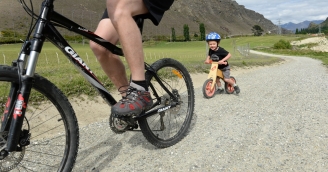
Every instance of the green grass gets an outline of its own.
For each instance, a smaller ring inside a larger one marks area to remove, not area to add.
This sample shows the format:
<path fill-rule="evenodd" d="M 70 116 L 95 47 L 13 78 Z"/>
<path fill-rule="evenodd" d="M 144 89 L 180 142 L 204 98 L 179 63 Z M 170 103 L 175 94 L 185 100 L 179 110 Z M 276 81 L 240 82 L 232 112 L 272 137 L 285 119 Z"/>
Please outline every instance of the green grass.
<path fill-rule="evenodd" d="M 270 44 L 266 44 L 269 45 L 264 47 L 260 46 L 253 46 L 252 49 L 256 50 L 273 54 L 287 55 L 294 56 L 301 56 L 308 57 L 316 59 L 321 60 L 323 64 L 324 65 L 328 66 L 328 52 L 322 52 L 314 51 L 306 49 L 300 49 L 304 47 L 309 48 L 316 46 L 318 45 L 315 43 L 308 43 L 310 44 L 305 44 L 298 46 L 296 46 L 292 49 L 273 49 L 271 45 L 270 47 Z M 310 37 L 302 35 L 298 37 L 284 37 L 280 38 L 289 41 L 301 40 Z M 278 42 L 277 38 L 272 38 L 273 43 Z"/>
<path fill-rule="evenodd" d="M 47 78 L 56 85 L 68 96 L 75 96 L 83 94 L 93 96 L 97 94 L 91 86 L 82 76 L 78 71 L 57 48 L 49 43 L 45 43 L 39 58 L 36 72 Z M 205 41 L 195 41 L 191 42 L 145 42 L 144 47 L 145 61 L 150 64 L 159 59 L 166 57 L 174 58 L 186 66 L 191 73 L 204 72 L 208 72 L 209 65 L 203 63 L 206 57 L 207 51 L 207 47 Z M 229 39 L 225 39 L 219 44 L 232 54 L 232 58 L 228 60 L 232 67 L 246 67 L 268 65 L 282 60 L 274 57 L 266 57 L 258 55 L 252 55 L 245 57 L 240 54 L 236 50 L 234 46 L 249 44 L 251 48 L 264 49 L 268 52 L 268 48 L 273 46 L 273 44 L 281 39 L 290 40 L 296 40 L 300 38 L 296 37 L 271 36 L 266 36 L 262 37 L 244 37 Z M 72 43 L 71 45 L 88 66 L 104 84 L 109 90 L 114 89 L 113 85 L 104 73 L 95 57 L 90 49 L 88 44 L 78 44 Z M 0 64 L 5 64 L 10 65 L 11 61 L 17 59 L 21 44 L 16 44 L 12 45 L 0 45 Z M 125 60 L 122 56 L 122 61 L 126 64 Z M 129 75 L 129 71 L 127 68 L 127 72 Z"/>
<path fill-rule="evenodd" d="M 278 50 L 269 48 L 267 49 L 262 49 L 258 51 L 260 51 L 275 54 L 285 55 L 296 56 L 301 56 L 308 57 L 316 59 L 321 60 L 323 65 L 328 66 L 328 53 L 326 52 L 317 52 L 310 50 Z"/>

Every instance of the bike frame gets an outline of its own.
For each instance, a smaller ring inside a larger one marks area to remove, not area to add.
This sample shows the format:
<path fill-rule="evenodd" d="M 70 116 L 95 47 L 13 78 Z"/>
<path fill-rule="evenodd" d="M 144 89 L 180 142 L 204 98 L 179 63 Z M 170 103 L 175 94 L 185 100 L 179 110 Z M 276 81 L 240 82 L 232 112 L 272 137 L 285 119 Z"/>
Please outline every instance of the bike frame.
<path fill-rule="evenodd" d="M 117 55 L 123 56 L 122 49 L 114 45 L 81 26 L 61 15 L 52 9 L 54 0 L 44 0 L 36 26 L 33 38 L 23 44 L 22 50 L 17 61 L 13 65 L 18 67 L 20 82 L 15 84 L 12 84 L 10 94 L 7 102 L 1 127 L 1 132 L 8 131 L 7 145 L 6 152 L 18 151 L 18 145 L 20 137 L 21 128 L 25 117 L 25 112 L 32 87 L 34 78 L 37 61 L 45 40 L 46 38 L 48 40 L 63 52 L 67 57 L 78 69 L 85 78 L 85 79 L 91 83 L 110 106 L 114 105 L 117 102 L 98 79 L 92 71 L 83 60 L 79 56 L 58 31 L 55 26 L 62 27 L 85 37 L 97 43 Z M 145 64 L 146 73 L 152 75 L 168 94 L 176 100 L 178 99 L 165 86 L 154 70 L 150 66 Z M 172 104 L 160 108 L 154 109 L 137 117 L 136 119 L 150 116 L 159 112 L 159 110 L 168 109 L 169 106 L 174 107 L 178 104 Z M 152 107 L 159 105 L 161 101 L 152 84 L 149 83 L 150 88 L 152 89 L 157 100 Z M 143 18 L 137 18 L 136 22 L 142 32 Z"/>
<path fill-rule="evenodd" d="M 218 68 L 219 63 L 217 62 L 212 61 L 211 66 L 211 68 L 209 73 L 207 79 L 213 79 L 213 83 L 211 87 L 211 90 L 213 90 L 214 86 L 215 86 L 217 77 L 220 77 L 218 78 L 223 80 L 224 78 L 222 71 Z"/>

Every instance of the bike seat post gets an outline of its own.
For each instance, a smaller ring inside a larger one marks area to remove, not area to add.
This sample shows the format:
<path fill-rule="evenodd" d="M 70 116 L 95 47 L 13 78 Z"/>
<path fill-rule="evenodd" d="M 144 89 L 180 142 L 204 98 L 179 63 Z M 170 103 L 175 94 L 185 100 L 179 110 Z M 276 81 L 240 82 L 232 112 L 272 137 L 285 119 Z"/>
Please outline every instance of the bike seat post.
<path fill-rule="evenodd" d="M 135 18 L 134 16 L 134 19 L 139 29 L 141 34 L 142 34 L 144 22 L 144 18 L 140 16 L 136 16 Z"/>

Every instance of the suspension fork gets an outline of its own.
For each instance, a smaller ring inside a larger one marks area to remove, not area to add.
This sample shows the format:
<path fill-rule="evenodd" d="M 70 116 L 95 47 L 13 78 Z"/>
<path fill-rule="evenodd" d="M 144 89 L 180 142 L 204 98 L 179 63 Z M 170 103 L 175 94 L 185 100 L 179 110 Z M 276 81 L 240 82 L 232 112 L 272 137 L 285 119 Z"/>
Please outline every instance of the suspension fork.
<path fill-rule="evenodd" d="M 33 38 L 31 42 L 25 42 L 21 53 L 19 57 L 17 62 L 17 66 L 19 73 L 18 72 L 19 77 L 18 86 L 12 86 L 12 89 L 14 93 L 10 96 L 15 96 L 14 103 L 10 105 L 11 112 L 12 116 L 8 118 L 12 119 L 7 122 L 10 122 L 9 131 L 7 141 L 7 146 L 6 151 L 11 152 L 16 151 L 18 146 L 23 123 L 24 122 L 25 114 L 30 94 L 33 85 L 36 66 L 38 59 L 40 53 L 45 39 L 44 35 L 42 34 L 44 30 L 46 24 L 46 20 L 48 13 L 49 8 L 45 4 L 41 11 L 40 19 L 38 20 Z M 27 64 L 25 62 L 29 56 Z"/>
<path fill-rule="evenodd" d="M 29 96 L 31 91 L 32 85 L 34 79 L 35 78 L 26 76 L 22 76 L 21 81 L 21 88 L 19 89 L 15 104 L 13 107 L 12 119 L 11 119 L 7 142 L 7 149 L 5 149 L 9 152 L 16 151 L 17 146 L 19 142 L 20 135 L 24 118 Z"/>
<path fill-rule="evenodd" d="M 8 108 L 6 119 L 2 121 L 1 131 L 8 131 L 7 146 L 6 150 L 9 152 L 16 151 L 20 136 L 23 123 L 25 117 L 25 113 L 28 101 L 33 83 L 34 79 L 34 73 L 32 76 L 25 74 L 25 63 L 27 56 L 31 55 L 29 59 L 29 64 L 36 62 L 37 55 L 30 50 L 31 46 L 31 42 L 25 42 L 20 55 L 17 61 L 12 65 L 18 67 L 18 83 L 12 83 L 11 85 L 10 94 L 8 98 L 8 105 L 5 106 Z M 30 69 L 34 72 L 35 69 Z M 31 68 L 30 64 L 30 67 L 26 69 Z"/>
<path fill-rule="evenodd" d="M 13 110 L 12 105 L 15 103 L 17 95 L 18 86 L 19 85 L 15 83 L 11 83 L 10 92 L 5 105 L 5 109 L 1 120 L 1 128 L 0 132 L 8 131 L 9 129 L 9 125 L 8 125 L 11 121 L 10 114 L 12 114 Z"/>

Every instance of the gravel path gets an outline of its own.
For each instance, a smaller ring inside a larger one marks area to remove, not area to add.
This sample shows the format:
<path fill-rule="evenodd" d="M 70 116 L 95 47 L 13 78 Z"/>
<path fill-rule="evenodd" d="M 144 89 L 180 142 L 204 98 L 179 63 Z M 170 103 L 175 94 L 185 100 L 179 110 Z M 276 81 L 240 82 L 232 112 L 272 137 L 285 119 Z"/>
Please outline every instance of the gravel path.
<path fill-rule="evenodd" d="M 81 129 L 80 150 L 74 171 L 99 171 L 103 172 L 140 171 L 154 172 L 181 171 L 267 171 L 326 171 L 328 167 L 328 100 L 327 96 L 328 84 L 327 68 L 323 67 L 320 61 L 302 57 L 281 57 L 286 60 L 285 64 L 262 68 L 238 75 L 234 75 L 241 89 L 240 96 L 222 94 L 210 99 L 203 98 L 201 87 L 195 87 L 196 100 L 195 115 L 189 135 L 176 145 L 165 149 L 158 149 L 147 142 L 140 132 L 128 132 L 121 135 L 117 135 L 110 131 L 107 120 L 91 124 Z M 207 75 L 203 75 L 205 80 Z"/>

